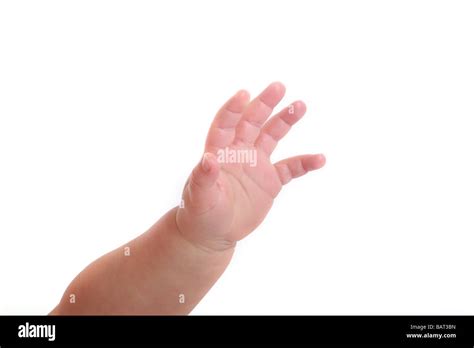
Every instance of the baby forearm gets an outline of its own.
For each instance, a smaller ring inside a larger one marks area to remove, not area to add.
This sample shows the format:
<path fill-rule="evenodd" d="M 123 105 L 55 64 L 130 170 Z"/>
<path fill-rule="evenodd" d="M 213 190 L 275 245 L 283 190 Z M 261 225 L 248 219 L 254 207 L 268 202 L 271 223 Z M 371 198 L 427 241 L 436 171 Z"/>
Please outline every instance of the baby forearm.
<path fill-rule="evenodd" d="M 230 261 L 233 253 L 233 248 L 221 251 L 203 249 L 183 238 L 176 226 L 176 207 L 166 214 L 146 232 L 129 243 L 103 256 L 91 264 L 76 277 L 67 289 L 59 305 L 53 310 L 52 314 L 186 314 L 192 310 L 222 274 Z"/>

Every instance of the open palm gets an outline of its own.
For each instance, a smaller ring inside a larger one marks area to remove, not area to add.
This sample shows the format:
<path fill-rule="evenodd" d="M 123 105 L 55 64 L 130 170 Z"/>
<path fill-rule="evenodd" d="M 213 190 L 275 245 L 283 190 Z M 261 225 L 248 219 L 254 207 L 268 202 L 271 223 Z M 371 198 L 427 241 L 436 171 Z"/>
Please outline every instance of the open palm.
<path fill-rule="evenodd" d="M 289 158 L 273 164 L 270 157 L 278 142 L 304 114 L 306 110 L 305 104 L 301 101 L 294 102 L 268 120 L 274 108 L 281 100 L 285 93 L 285 87 L 280 82 L 273 82 L 259 96 L 249 102 L 249 94 L 244 89 L 238 92 L 226 102 L 216 115 L 208 133 L 203 158 L 190 175 L 183 191 L 184 208 L 177 210 L 176 219 L 178 228 L 187 239 L 203 247 L 221 250 L 233 245 L 252 231 L 261 223 L 271 207 L 282 186 L 292 179 L 324 166 L 325 160 L 323 155 L 303 155 Z"/>

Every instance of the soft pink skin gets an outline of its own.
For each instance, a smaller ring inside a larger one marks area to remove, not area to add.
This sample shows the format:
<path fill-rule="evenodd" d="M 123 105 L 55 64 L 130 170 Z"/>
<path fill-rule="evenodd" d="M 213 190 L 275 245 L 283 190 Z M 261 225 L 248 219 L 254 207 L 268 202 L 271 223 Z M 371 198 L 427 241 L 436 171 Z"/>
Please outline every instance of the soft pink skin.
<path fill-rule="evenodd" d="M 306 107 L 302 101 L 296 101 L 269 119 L 274 107 L 280 102 L 285 93 L 285 86 L 278 82 L 273 82 L 260 95 L 250 102 L 248 92 L 241 90 L 228 100 L 218 112 L 209 130 L 205 147 L 205 153 L 202 159 L 194 169 L 183 190 L 184 209 L 178 209 L 176 216 L 177 226 L 184 237 L 199 246 L 209 249 L 222 250 L 230 247 L 250 233 L 262 222 L 283 185 L 292 179 L 304 175 L 309 171 L 321 168 L 325 163 L 325 158 L 322 154 L 297 156 L 272 164 L 270 157 L 278 142 L 305 113 Z M 255 149 L 257 153 L 257 164 L 254 168 L 247 163 L 239 164 L 218 163 L 216 156 L 218 150 L 227 147 L 234 149 Z"/>
<path fill-rule="evenodd" d="M 270 156 L 277 143 L 304 114 L 306 108 L 303 102 L 299 101 L 292 104 L 293 114 L 286 108 L 265 122 L 284 94 L 284 86 L 277 82 L 271 84 L 250 104 L 247 91 L 240 91 L 229 100 L 217 114 L 210 128 L 203 157 L 190 175 L 183 192 L 184 208 L 173 208 L 147 231 L 133 240 L 101 257 L 89 265 L 71 282 L 58 305 L 51 313 L 65 315 L 76 314 L 187 314 L 195 307 L 225 270 L 233 255 L 235 243 L 246 236 L 262 222 L 283 185 L 292 179 L 324 166 L 325 158 L 321 155 L 305 155 L 289 158 L 274 164 L 270 160 Z M 256 167 L 247 164 L 218 164 L 216 156 L 217 150 L 226 147 L 237 149 L 255 149 L 258 154 Z M 178 300 L 182 294 L 186 297 L 184 304 Z M 124 246 L 130 251 L 129 257 L 124 254 Z M 76 300 L 71 304 L 70 297 L 73 293 Z"/>

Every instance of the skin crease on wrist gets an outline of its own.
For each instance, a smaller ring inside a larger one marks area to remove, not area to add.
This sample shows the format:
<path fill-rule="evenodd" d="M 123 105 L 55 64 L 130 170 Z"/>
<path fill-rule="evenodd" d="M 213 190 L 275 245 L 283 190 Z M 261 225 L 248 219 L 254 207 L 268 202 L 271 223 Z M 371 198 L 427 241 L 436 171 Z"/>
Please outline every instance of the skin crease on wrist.
<path fill-rule="evenodd" d="M 240 90 L 226 102 L 217 113 L 209 130 L 202 158 L 192 171 L 184 187 L 182 195 L 183 206 L 173 208 L 146 232 L 123 246 L 103 256 L 88 266 L 71 282 L 58 305 L 50 314 L 189 314 L 224 272 L 232 257 L 237 242 L 255 230 L 264 219 L 282 187 L 293 179 L 325 165 L 325 158 L 322 154 L 291 157 L 275 163 L 270 160 L 271 155 L 278 143 L 306 112 L 306 105 L 301 101 L 294 102 L 271 117 L 274 108 L 285 95 L 285 87 L 279 82 L 273 82 L 251 101 L 248 92 Z M 254 162 L 217 160 L 224 149 L 226 153 L 251 153 Z"/>

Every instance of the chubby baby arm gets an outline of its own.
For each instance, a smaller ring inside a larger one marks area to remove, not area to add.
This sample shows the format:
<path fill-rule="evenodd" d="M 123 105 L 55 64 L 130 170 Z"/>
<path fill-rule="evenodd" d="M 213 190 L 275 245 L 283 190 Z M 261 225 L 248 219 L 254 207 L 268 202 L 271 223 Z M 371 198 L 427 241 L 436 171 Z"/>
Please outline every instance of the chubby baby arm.
<path fill-rule="evenodd" d="M 172 209 L 145 233 L 123 246 L 103 256 L 91 264 L 74 279 L 65 292 L 60 302 L 50 314 L 187 314 L 195 307 L 225 270 L 232 257 L 236 243 L 250 233 L 262 222 L 283 185 L 295 178 L 322 167 L 326 161 L 323 155 L 304 155 L 288 158 L 276 163 L 271 162 L 270 157 L 278 142 L 304 114 L 306 110 L 305 103 L 296 101 L 270 118 L 274 108 L 284 96 L 285 88 L 281 83 L 276 82 L 269 85 L 261 94 L 251 101 L 247 91 L 239 91 L 224 104 L 212 122 L 206 141 L 204 154 L 190 175 L 183 190 L 182 205 Z"/>

